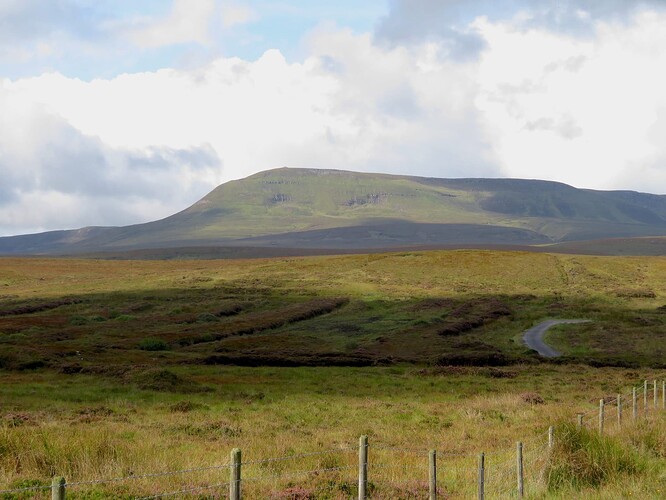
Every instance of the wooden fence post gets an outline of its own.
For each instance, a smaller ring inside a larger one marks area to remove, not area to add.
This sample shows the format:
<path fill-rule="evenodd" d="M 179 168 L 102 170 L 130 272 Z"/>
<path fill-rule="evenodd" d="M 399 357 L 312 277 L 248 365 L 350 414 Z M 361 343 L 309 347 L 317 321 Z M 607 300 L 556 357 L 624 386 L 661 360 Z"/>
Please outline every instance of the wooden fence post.
<path fill-rule="evenodd" d="M 600 399 L 599 404 L 599 433 L 603 435 L 604 427 L 604 399 Z"/>
<path fill-rule="evenodd" d="M 552 449 L 554 444 L 554 426 L 550 426 L 548 430 L 548 445 L 549 449 Z"/>
<path fill-rule="evenodd" d="M 662 381 L 662 409 L 666 410 L 666 381 Z"/>
<path fill-rule="evenodd" d="M 367 490 L 368 455 L 368 435 L 361 435 L 359 441 L 359 451 L 358 484 L 358 500 L 366 500 Z"/>
<path fill-rule="evenodd" d="M 524 495 L 524 479 L 523 472 L 524 474 L 523 465 L 523 443 L 518 441 L 517 446 L 517 485 L 518 495 L 521 499 Z"/>
<path fill-rule="evenodd" d="M 481 453 L 479 456 L 478 467 L 478 500 L 484 500 L 485 494 L 485 454 Z"/>
<path fill-rule="evenodd" d="M 618 427 L 620 427 L 622 423 L 622 409 L 621 394 L 617 394 L 616 400 L 617 406 L 617 411 Z"/>
<path fill-rule="evenodd" d="M 51 490 L 52 490 L 52 500 L 65 500 L 66 485 L 66 481 L 64 477 L 57 476 L 53 478 Z"/>
<path fill-rule="evenodd" d="M 635 421 L 637 418 L 637 405 L 638 407 L 637 400 L 637 394 L 636 387 L 632 387 L 632 419 Z"/>
<path fill-rule="evenodd" d="M 646 379 L 644 382 L 644 410 L 646 415 L 647 415 L 648 407 L 648 382 Z"/>
<path fill-rule="evenodd" d="M 577 416 L 577 426 L 580 430 L 583 426 L 583 422 L 584 414 L 580 413 L 578 413 Z"/>
<path fill-rule="evenodd" d="M 230 478 L 229 489 L 229 496 L 230 500 L 241 500 L 241 450 L 235 447 L 231 452 Z"/>
<path fill-rule="evenodd" d="M 655 411 L 658 407 L 658 387 L 657 380 L 654 380 L 653 387 L 653 404 Z"/>
<path fill-rule="evenodd" d="M 436 450 L 430 450 L 429 455 L 429 500 L 437 500 L 437 467 Z"/>

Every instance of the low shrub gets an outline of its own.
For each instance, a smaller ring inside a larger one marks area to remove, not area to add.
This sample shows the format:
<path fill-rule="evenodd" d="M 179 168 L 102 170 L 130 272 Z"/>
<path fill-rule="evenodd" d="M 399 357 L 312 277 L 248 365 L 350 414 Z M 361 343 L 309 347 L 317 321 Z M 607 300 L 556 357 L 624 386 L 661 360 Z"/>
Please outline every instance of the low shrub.
<path fill-rule="evenodd" d="M 85 325 L 88 323 L 88 319 L 86 317 L 80 316 L 73 316 L 70 320 L 70 324 L 76 326 L 80 326 Z"/>
<path fill-rule="evenodd" d="M 173 413 L 188 413 L 195 410 L 200 409 L 207 408 L 207 406 L 203 404 L 190 401 L 180 401 L 169 406 L 169 411 Z"/>
<path fill-rule="evenodd" d="M 583 428 L 579 428 L 573 424 L 565 424 L 558 430 L 558 437 L 556 441 L 547 471 L 547 483 L 549 490 L 554 491 L 565 488 L 578 489 L 588 487 L 598 487 L 608 480 L 617 479 L 618 475 L 630 475 L 644 472 L 647 466 L 645 460 L 634 450 L 629 449 L 611 437 L 600 435 L 596 432 Z"/>
<path fill-rule="evenodd" d="M 165 369 L 155 369 L 142 372 L 134 376 L 134 380 L 140 389 L 157 391 L 162 392 L 207 392 L 211 389 L 202 386 L 195 382 L 187 379 Z"/>
<path fill-rule="evenodd" d="M 520 395 L 521 401 L 533 405 L 542 404 L 546 403 L 543 397 L 537 393 L 533 392 L 527 392 Z"/>
<path fill-rule="evenodd" d="M 169 349 L 169 345 L 162 339 L 150 338 L 143 338 L 139 343 L 139 349 L 146 351 L 163 351 Z"/>
<path fill-rule="evenodd" d="M 197 316 L 197 322 L 201 323 L 214 322 L 218 322 L 219 318 L 213 314 L 209 313 L 202 313 Z"/>

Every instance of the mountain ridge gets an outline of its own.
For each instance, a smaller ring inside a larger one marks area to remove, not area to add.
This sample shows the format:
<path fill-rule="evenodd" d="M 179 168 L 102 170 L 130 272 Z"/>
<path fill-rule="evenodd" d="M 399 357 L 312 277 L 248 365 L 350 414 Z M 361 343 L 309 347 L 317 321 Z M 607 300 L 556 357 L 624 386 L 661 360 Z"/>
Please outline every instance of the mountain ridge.
<path fill-rule="evenodd" d="M 0 254 L 72 254 L 185 246 L 249 246 L 289 248 L 386 248 L 420 245 L 508 244 L 515 245 L 533 245 L 614 238 L 666 236 L 666 196 L 622 190 L 602 191 L 575 188 L 564 183 L 534 179 L 480 178 L 458 179 L 365 173 L 327 169 L 306 169 L 281 167 L 222 184 L 191 206 L 164 219 L 122 227 L 90 227 L 0 238 Z"/>

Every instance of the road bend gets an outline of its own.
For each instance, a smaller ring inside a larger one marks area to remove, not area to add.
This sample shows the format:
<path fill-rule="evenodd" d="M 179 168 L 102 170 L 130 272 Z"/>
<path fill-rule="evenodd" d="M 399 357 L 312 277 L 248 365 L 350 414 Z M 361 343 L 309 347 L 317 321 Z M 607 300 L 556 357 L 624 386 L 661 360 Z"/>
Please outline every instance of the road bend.
<path fill-rule="evenodd" d="M 540 356 L 551 358 L 561 356 L 561 353 L 545 343 L 544 336 L 547 330 L 554 326 L 562 324 L 575 324 L 588 322 L 591 320 L 579 319 L 556 319 L 544 321 L 525 331 L 523 337 L 524 343 L 531 349 L 536 350 Z"/>

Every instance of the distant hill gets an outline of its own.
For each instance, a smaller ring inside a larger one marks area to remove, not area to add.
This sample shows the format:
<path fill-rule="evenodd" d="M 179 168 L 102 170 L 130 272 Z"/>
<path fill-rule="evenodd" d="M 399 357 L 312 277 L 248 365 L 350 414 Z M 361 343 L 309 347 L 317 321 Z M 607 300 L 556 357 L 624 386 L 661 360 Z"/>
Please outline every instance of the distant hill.
<path fill-rule="evenodd" d="M 629 248 L 655 250 L 658 246 L 633 243 L 635 238 L 666 236 L 666 196 L 624 191 L 599 191 L 576 188 L 556 182 L 512 179 L 444 179 L 312 169 L 280 168 L 259 173 L 244 179 L 225 183 L 185 210 L 162 220 L 124 227 L 97 227 L 0 238 L 0 254 L 72 254 L 211 246 L 238 248 L 235 256 L 243 255 L 240 248 L 306 249 L 310 251 L 369 249 L 387 249 L 421 246 L 509 245 L 515 246 L 561 244 L 563 249 L 576 248 L 584 249 L 586 245 L 563 245 L 572 242 L 615 239 L 614 253 L 633 253 Z M 603 254 L 604 243 L 592 246 Z"/>

